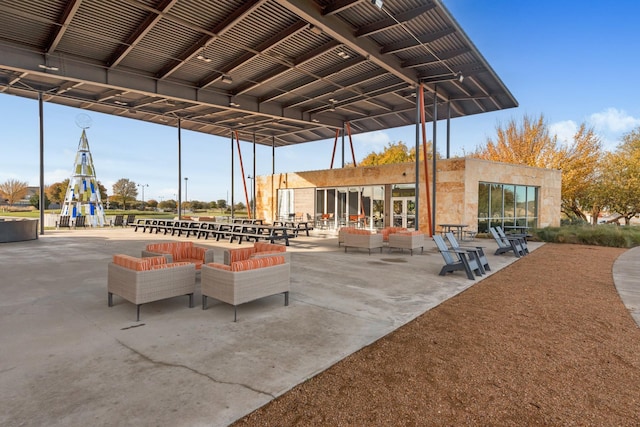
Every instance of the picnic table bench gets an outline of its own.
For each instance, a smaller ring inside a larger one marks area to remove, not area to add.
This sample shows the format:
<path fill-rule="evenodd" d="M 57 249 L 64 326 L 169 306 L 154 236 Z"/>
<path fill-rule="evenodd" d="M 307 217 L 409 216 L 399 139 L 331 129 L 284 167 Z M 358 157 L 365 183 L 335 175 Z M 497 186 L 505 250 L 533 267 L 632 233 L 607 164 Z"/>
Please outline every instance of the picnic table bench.
<path fill-rule="evenodd" d="M 274 226 L 279 226 L 288 228 L 288 230 L 292 232 L 295 237 L 298 237 L 299 232 L 304 231 L 306 234 L 306 236 L 310 236 L 309 231 L 313 230 L 313 226 L 311 222 L 305 221 L 274 221 Z"/>

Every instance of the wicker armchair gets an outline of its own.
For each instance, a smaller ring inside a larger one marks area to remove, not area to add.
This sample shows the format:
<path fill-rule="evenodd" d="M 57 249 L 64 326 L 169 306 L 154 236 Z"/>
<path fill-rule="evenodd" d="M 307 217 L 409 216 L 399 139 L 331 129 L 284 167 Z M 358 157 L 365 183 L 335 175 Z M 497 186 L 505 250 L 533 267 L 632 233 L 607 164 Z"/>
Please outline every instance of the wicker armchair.
<path fill-rule="evenodd" d="M 370 255 L 371 249 L 375 249 L 379 248 L 382 253 L 383 241 L 383 236 L 380 234 L 366 230 L 358 229 L 347 232 L 344 236 L 344 243 L 345 253 L 349 247 L 356 248 L 361 248 L 368 249 Z"/>
<path fill-rule="evenodd" d="M 246 247 L 226 249 L 224 251 L 224 264 L 229 265 L 236 261 L 241 261 L 253 258 L 257 258 L 276 255 L 285 257 L 285 262 L 290 262 L 290 253 L 286 251 L 286 246 L 284 245 L 275 244 L 264 242 L 255 242 L 253 247 Z"/>
<path fill-rule="evenodd" d="M 167 263 L 165 257 L 161 256 L 155 257 L 137 258 L 126 255 L 118 254 L 113 256 L 113 260 L 108 266 L 108 278 L 107 282 L 108 298 L 108 306 L 113 307 L 113 293 L 138 306 L 136 320 L 140 321 L 140 306 L 145 303 L 185 295 L 189 295 L 189 307 L 193 307 L 193 299 L 196 283 L 195 264 L 186 262 Z"/>
<path fill-rule="evenodd" d="M 230 265 L 211 263 L 203 265 L 201 275 L 202 305 L 203 311 L 207 306 L 207 296 L 234 306 L 234 322 L 237 321 L 237 306 L 254 300 L 281 293 L 285 295 L 285 306 L 288 305 L 290 286 L 290 263 L 285 262 L 284 256 L 272 256 L 268 257 L 248 259 L 234 262 Z"/>
<path fill-rule="evenodd" d="M 405 249 L 409 249 L 412 255 L 414 249 L 420 248 L 422 253 L 424 247 L 425 241 L 425 237 L 424 233 L 417 231 L 398 231 L 400 232 L 393 233 L 388 236 L 389 251 L 390 253 L 392 248 L 395 248 L 403 250 Z"/>

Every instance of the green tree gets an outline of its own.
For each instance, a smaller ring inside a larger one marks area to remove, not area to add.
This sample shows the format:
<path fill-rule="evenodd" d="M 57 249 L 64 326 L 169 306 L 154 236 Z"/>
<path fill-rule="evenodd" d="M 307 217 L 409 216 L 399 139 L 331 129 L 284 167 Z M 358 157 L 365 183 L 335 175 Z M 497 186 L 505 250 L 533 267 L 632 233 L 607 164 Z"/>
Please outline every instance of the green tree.
<path fill-rule="evenodd" d="M 100 195 L 100 200 L 104 202 L 107 200 L 108 196 L 106 187 L 99 181 L 97 181 L 97 185 Z"/>
<path fill-rule="evenodd" d="M 165 200 L 160 202 L 158 205 L 159 208 L 165 210 L 175 210 L 177 207 L 177 202 L 172 199 L 168 199 L 170 200 Z"/>
<path fill-rule="evenodd" d="M 217 200 L 217 207 L 223 210 L 223 209 L 227 208 L 227 201 L 224 199 L 221 199 Z"/>
<path fill-rule="evenodd" d="M 191 205 L 191 207 L 194 211 L 198 210 L 202 210 L 205 209 L 205 205 L 203 202 L 195 200 L 191 200 L 193 201 L 190 201 Z"/>
<path fill-rule="evenodd" d="M 125 178 L 120 178 L 113 186 L 113 195 L 121 202 L 124 209 L 127 210 L 127 203 L 131 201 L 135 202 L 138 194 L 136 183 L 130 180 Z"/>
<path fill-rule="evenodd" d="M 40 204 L 39 206 L 40 201 L 39 196 L 39 192 L 36 192 L 31 196 L 29 201 L 30 205 L 38 209 L 40 208 Z M 44 209 L 48 209 L 50 204 L 50 202 L 46 193 L 45 191 L 44 205 Z"/>
<path fill-rule="evenodd" d="M 218 208 L 218 205 L 216 201 L 211 201 L 209 204 L 209 208 L 211 209 L 215 209 Z"/>
<path fill-rule="evenodd" d="M 158 201 L 154 199 L 151 199 L 146 202 L 146 203 L 149 207 L 155 210 L 158 206 Z"/>
<path fill-rule="evenodd" d="M 10 205 L 12 205 L 26 196 L 27 191 L 28 183 L 14 179 L 9 179 L 0 185 L 0 195 L 7 200 Z"/>

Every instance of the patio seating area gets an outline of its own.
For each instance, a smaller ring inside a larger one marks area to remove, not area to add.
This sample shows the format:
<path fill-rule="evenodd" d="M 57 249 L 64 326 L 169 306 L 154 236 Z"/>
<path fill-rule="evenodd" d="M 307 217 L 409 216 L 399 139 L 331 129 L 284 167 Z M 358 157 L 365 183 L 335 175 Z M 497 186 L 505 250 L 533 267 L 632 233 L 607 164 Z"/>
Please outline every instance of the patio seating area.
<path fill-rule="evenodd" d="M 0 245 L 3 278 L 0 329 L 3 339 L 3 388 L 9 392 L 1 405 L 0 422 L 10 426 L 28 418 L 33 425 L 93 424 L 96 419 L 109 419 L 112 424 L 144 423 L 150 419 L 161 419 L 168 425 L 226 425 L 257 408 L 328 367 L 508 265 L 519 260 L 514 257 L 492 255 L 497 246 L 493 240 L 482 240 L 492 271 L 472 282 L 462 274 L 439 276 L 443 258 L 428 238 L 423 251 L 363 254 L 361 250 L 345 253 L 337 244 L 337 236 L 326 237 L 319 231 L 292 240 L 286 252 L 290 257 L 289 307 L 283 307 L 282 292 L 241 304 L 236 324 L 233 320 L 234 306 L 209 297 L 206 310 L 187 308 L 187 297 L 170 298 L 144 303 L 140 322 L 135 322 L 134 306 L 114 296 L 114 305 L 109 308 L 106 300 L 108 276 L 107 267 L 116 253 L 138 257 L 148 244 L 195 241 L 193 237 L 134 232 L 131 227 L 50 231 L 37 240 Z M 221 262 L 227 249 L 251 247 L 255 244 L 200 239 L 197 243 L 213 251 L 215 259 Z M 197 277 L 194 298 L 202 298 L 202 281 Z M 9 265 L 29 265 L 29 269 L 9 269 Z M 541 244 L 529 241 L 530 251 Z"/>

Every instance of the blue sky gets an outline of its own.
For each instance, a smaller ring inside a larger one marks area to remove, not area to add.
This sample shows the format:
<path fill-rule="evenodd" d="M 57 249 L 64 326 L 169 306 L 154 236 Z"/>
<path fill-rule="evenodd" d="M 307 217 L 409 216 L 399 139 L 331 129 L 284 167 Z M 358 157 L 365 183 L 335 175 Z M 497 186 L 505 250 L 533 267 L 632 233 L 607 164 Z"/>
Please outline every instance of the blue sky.
<path fill-rule="evenodd" d="M 640 33 L 636 32 L 640 1 L 630 0 L 613 2 L 540 0 L 536 2 L 511 0 L 443 0 L 444 4 L 518 101 L 518 108 L 451 120 L 452 155 L 463 155 L 496 136 L 495 128 L 514 118 L 519 123 L 525 114 L 536 118 L 543 113 L 552 132 L 562 140 L 569 139 L 582 122 L 593 127 L 607 149 L 614 149 L 623 134 L 640 125 L 640 86 L 636 81 L 640 66 Z M 60 181 L 70 176 L 81 132 L 74 122 L 79 113 L 87 113 L 94 122 L 87 132 L 98 179 L 112 192 L 111 187 L 121 177 L 145 185 L 145 200 L 177 198 L 177 129 L 169 127 L 64 107 L 45 102 L 45 185 Z M 0 94 L 0 183 L 12 178 L 25 181 L 34 186 L 39 185 L 39 130 L 37 101 Z M 183 130 L 182 136 L 183 176 L 188 178 L 186 199 L 207 201 L 230 198 L 230 140 Z M 331 161 L 333 139 L 276 149 L 276 172 L 328 169 Z M 353 136 L 357 161 L 371 152 L 382 150 L 387 143 L 401 140 L 412 145 L 415 138 L 415 127 L 408 127 Z M 271 174 L 271 147 L 256 146 L 256 174 Z M 246 175 L 252 175 L 253 145 L 243 141 L 241 147 Z M 243 201 L 240 171 L 236 165 L 235 201 Z M 439 122 L 438 140 L 445 142 L 444 122 Z M 432 130 L 429 124 L 427 134 L 431 140 Z M 347 161 L 352 160 L 347 147 Z"/>

